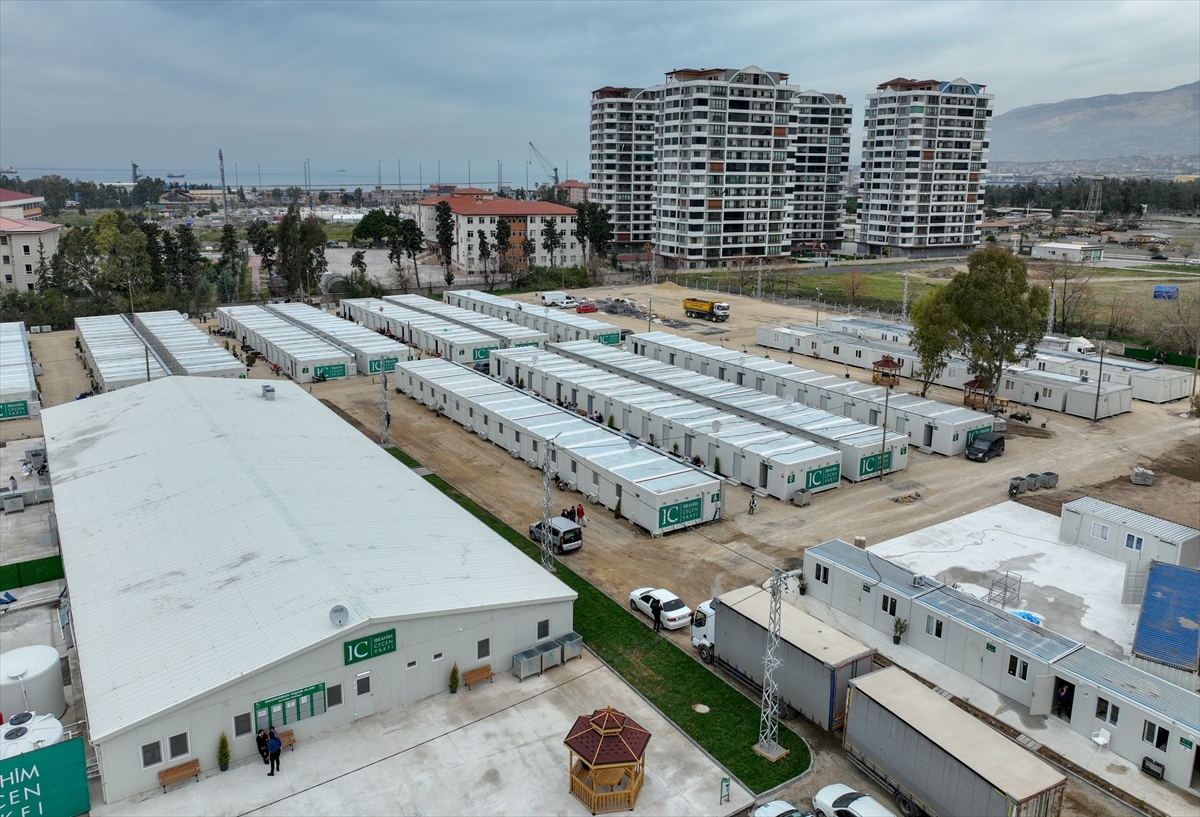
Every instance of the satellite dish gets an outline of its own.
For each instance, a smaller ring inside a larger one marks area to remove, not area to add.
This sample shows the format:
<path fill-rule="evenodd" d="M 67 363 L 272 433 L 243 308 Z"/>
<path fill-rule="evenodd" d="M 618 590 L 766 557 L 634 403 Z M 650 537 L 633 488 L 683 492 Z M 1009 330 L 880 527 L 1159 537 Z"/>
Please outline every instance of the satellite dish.
<path fill-rule="evenodd" d="M 627 443 L 630 449 L 635 449 L 638 445 L 638 441 L 635 437 L 630 434 L 626 433 L 626 437 Z"/>
<path fill-rule="evenodd" d="M 336 605 L 329 611 L 329 617 L 332 624 L 337 627 L 343 626 L 348 620 L 348 611 L 346 607 L 342 605 Z"/>
<path fill-rule="evenodd" d="M 713 420 L 711 424 L 711 430 L 715 433 L 719 432 L 721 428 L 721 424 L 719 420 Z"/>
<path fill-rule="evenodd" d="M 784 397 L 786 405 L 790 405 L 795 402 L 795 398 L 792 394 L 788 394 Z"/>
<path fill-rule="evenodd" d="M 537 364 L 539 360 L 539 356 L 535 354 L 536 355 L 533 355 L 531 359 L 531 363 L 535 365 Z"/>

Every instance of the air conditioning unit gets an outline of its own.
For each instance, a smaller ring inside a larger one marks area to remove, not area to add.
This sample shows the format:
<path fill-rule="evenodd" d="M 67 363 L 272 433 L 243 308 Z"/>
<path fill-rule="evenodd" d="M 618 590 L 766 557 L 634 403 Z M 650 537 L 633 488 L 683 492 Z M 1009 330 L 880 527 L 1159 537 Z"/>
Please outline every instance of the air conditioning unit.
<path fill-rule="evenodd" d="M 914 574 L 911 579 L 912 586 L 916 587 L 920 587 L 924 586 L 925 582 L 925 576 L 918 574 Z"/>
<path fill-rule="evenodd" d="M 576 491 L 576 483 L 574 482 L 568 482 L 567 484 L 568 488 L 572 491 Z"/>
<path fill-rule="evenodd" d="M 532 468 L 536 469 L 540 467 L 536 459 L 531 458 L 526 460 L 527 465 Z"/>
<path fill-rule="evenodd" d="M 592 493 L 594 494 L 588 494 L 588 500 L 593 504 L 599 504 L 599 499 L 598 494 Z"/>
<path fill-rule="evenodd" d="M 481 439 L 486 440 L 488 439 L 488 433 L 487 429 L 480 429 L 477 434 Z"/>
<path fill-rule="evenodd" d="M 515 459 L 520 459 L 521 455 L 519 449 L 514 448 L 509 450 L 510 456 Z"/>

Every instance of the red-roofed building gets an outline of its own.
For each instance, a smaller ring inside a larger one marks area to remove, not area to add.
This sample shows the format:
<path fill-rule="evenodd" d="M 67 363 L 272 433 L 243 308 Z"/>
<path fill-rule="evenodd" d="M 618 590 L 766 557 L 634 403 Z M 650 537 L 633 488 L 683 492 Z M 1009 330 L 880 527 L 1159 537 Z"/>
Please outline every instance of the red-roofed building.
<path fill-rule="evenodd" d="M 42 197 L 0 188 L 0 217 L 28 220 L 40 220 L 42 207 L 45 201 Z"/>
<path fill-rule="evenodd" d="M 41 221 L 17 219 L 0 216 L 0 286 L 2 290 L 14 289 L 31 292 L 35 287 L 40 253 L 49 262 L 57 247 L 61 225 Z"/>
<path fill-rule="evenodd" d="M 510 245 L 513 249 L 510 259 L 516 269 L 525 269 L 524 257 L 518 249 L 526 237 L 532 238 L 537 248 L 531 260 L 534 265 L 549 266 L 552 260 L 542 246 L 542 231 L 552 223 L 563 238 L 554 262 L 557 266 L 566 266 L 583 263 L 582 251 L 575 236 L 576 212 L 573 208 L 541 201 L 520 201 L 496 196 L 492 191 L 474 188 L 464 188 L 445 195 L 428 198 L 417 202 L 419 224 L 427 242 L 436 248 L 436 207 L 443 200 L 449 204 L 455 220 L 455 245 L 452 250 L 451 265 L 458 273 L 479 271 L 478 238 L 481 232 L 486 234 L 490 243 L 495 240 L 495 226 L 500 218 L 506 219 L 511 227 Z"/>
<path fill-rule="evenodd" d="M 568 204 L 578 204 L 588 201 L 588 184 L 575 180 L 565 180 L 554 187 L 566 193 L 566 200 Z"/>

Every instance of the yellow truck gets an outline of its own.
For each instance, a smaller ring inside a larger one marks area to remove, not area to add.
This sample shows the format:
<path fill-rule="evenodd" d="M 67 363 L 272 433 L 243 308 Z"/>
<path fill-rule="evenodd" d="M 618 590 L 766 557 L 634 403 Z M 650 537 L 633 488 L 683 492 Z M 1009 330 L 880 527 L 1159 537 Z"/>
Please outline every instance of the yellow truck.
<path fill-rule="evenodd" d="M 728 320 L 730 313 L 730 305 L 724 302 L 701 299 L 684 298 L 683 303 L 683 308 L 688 318 L 702 318 L 718 322 Z"/>

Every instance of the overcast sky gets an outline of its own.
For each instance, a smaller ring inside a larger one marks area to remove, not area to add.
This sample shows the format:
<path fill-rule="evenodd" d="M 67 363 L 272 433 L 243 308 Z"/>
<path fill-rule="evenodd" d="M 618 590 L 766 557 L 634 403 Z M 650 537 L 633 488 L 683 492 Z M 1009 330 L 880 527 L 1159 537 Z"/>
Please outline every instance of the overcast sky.
<path fill-rule="evenodd" d="M 1200 79 L 1200 3 L 1190 0 L 1111 2 L 639 2 L 394 2 L 376 3 L 262 2 L 22 2 L 0 1 L 0 165 L 22 168 L 125 168 L 132 159 L 150 171 L 215 171 L 217 148 L 246 175 L 261 162 L 263 172 L 302 172 L 302 162 L 311 159 L 315 179 L 336 168 L 372 177 L 381 159 L 385 183 L 395 184 L 399 158 L 407 184 L 415 180 L 419 161 L 428 184 L 441 160 L 443 181 L 465 183 L 469 158 L 475 179 L 495 180 L 497 159 L 505 162 L 505 179 L 523 187 L 530 139 L 564 172 L 586 179 L 589 93 L 605 85 L 643 86 L 661 82 L 664 71 L 687 67 L 746 67 L 786 72 L 803 88 L 844 94 L 853 103 L 857 138 L 865 92 L 895 76 L 980 82 L 996 95 L 996 112 L 1070 98 L 1171 88 Z M 529 176 L 534 183 L 545 178 L 535 162 Z"/>

